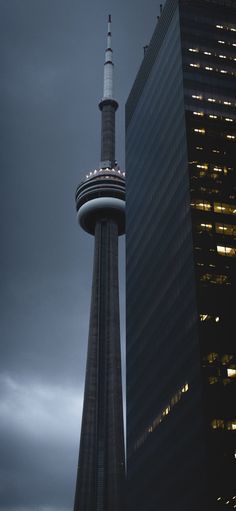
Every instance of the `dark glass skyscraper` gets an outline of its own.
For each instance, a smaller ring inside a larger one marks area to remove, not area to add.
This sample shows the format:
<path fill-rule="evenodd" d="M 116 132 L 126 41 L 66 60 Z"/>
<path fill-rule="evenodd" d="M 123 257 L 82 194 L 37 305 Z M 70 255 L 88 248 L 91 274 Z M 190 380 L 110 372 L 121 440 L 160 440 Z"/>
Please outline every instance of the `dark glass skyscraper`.
<path fill-rule="evenodd" d="M 118 270 L 118 236 L 124 233 L 125 219 L 125 173 L 118 168 L 115 161 L 115 114 L 118 104 L 113 98 L 113 70 L 111 40 L 111 19 L 109 15 L 106 56 L 104 68 L 104 89 L 103 98 L 99 105 L 102 115 L 102 140 L 100 168 L 89 173 L 76 190 L 76 203 L 80 225 L 86 231 L 95 236 L 95 246 L 90 320 L 85 388 L 79 460 L 74 507 L 74 511 L 122 511 L 125 471 L 121 369 Z"/>
<path fill-rule="evenodd" d="M 126 160 L 127 182 L 126 218 L 127 269 L 127 435 L 128 509 L 138 511 L 215 511 L 236 509 L 236 404 L 235 315 L 236 262 L 236 2 L 231 0 L 167 0 L 126 104 Z"/>

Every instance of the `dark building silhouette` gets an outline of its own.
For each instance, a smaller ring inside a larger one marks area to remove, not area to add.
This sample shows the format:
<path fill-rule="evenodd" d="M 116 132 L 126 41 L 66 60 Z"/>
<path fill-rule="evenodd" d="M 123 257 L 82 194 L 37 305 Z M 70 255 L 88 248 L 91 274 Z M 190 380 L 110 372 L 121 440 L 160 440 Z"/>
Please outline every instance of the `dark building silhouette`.
<path fill-rule="evenodd" d="M 215 511 L 236 509 L 236 417 L 235 302 L 236 280 L 236 2 L 228 0 L 167 0 L 143 60 L 126 105 L 126 182 L 127 308 L 127 433 L 128 509 L 138 511 Z"/>
<path fill-rule="evenodd" d="M 118 104 L 113 98 L 113 70 L 111 40 L 111 19 L 109 15 L 106 56 L 104 68 L 104 89 L 103 98 L 99 105 L 102 115 L 102 143 L 100 168 L 89 173 L 76 190 L 76 203 L 79 222 L 83 229 L 95 237 L 95 246 L 89 335 L 83 412 L 77 480 L 74 507 L 74 511 L 121 511 L 123 507 L 123 498 L 125 470 L 121 370 L 119 304 L 118 273 L 118 236 L 124 233 L 125 223 L 125 173 L 118 168 L 115 162 L 115 114 Z"/>

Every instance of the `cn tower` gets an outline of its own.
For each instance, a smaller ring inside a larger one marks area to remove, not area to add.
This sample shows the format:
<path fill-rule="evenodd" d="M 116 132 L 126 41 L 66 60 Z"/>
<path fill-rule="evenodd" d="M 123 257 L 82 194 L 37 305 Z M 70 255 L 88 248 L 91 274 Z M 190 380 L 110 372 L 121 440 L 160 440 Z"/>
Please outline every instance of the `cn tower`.
<path fill-rule="evenodd" d="M 76 191 L 76 204 L 79 223 L 84 230 L 95 237 L 94 261 L 86 375 L 79 458 L 74 506 L 74 511 L 123 511 L 123 493 L 125 477 L 124 439 L 121 370 L 120 335 L 118 271 L 118 236 L 125 233 L 125 174 L 117 167 L 115 159 L 115 113 L 119 105 L 113 97 L 113 69 L 111 41 L 111 15 L 108 20 L 107 48 L 105 53 L 103 98 L 99 104 L 102 119 L 101 138 L 101 162 L 99 168 L 88 173 Z"/>

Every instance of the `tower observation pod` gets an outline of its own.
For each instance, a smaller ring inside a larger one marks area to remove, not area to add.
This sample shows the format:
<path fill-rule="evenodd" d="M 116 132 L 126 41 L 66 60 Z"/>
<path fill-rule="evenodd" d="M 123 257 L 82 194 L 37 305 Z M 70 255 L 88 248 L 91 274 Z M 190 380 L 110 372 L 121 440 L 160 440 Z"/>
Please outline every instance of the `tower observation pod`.
<path fill-rule="evenodd" d="M 118 104 L 113 98 L 113 69 L 111 39 L 111 16 L 109 16 L 106 54 L 104 68 L 104 84 L 103 97 L 99 105 L 102 117 L 101 142 L 101 162 L 99 168 L 88 173 L 76 190 L 76 205 L 80 227 L 95 237 L 95 245 L 87 361 L 79 457 L 74 505 L 74 511 L 124 511 L 123 499 L 125 476 L 124 436 L 122 394 L 120 338 L 118 267 L 118 236 L 125 233 L 125 173 L 118 168 L 115 162 L 115 114 Z"/>

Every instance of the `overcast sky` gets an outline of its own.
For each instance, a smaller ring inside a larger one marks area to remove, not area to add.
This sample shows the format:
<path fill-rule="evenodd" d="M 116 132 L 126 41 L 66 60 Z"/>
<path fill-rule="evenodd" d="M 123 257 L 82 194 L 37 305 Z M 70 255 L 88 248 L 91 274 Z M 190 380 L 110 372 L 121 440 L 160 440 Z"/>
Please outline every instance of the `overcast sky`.
<path fill-rule="evenodd" d="M 107 15 L 112 14 L 113 43 L 115 67 L 115 97 L 120 105 L 117 115 L 117 147 L 116 156 L 120 167 L 124 169 L 124 105 L 143 56 L 143 46 L 149 42 L 159 11 L 159 0 L 0 0 L 0 67 L 0 104 L 1 246 L 1 282 L 0 432 L 0 511 L 68 511 L 72 509 L 77 465 L 87 342 L 93 255 L 93 238 L 82 232 L 77 224 L 74 199 L 76 186 L 88 171 L 97 168 L 100 158 L 100 113 L 97 106 L 102 94 L 103 69 Z M 124 358 L 124 236 L 121 241 L 121 269 L 122 348 Z"/>

